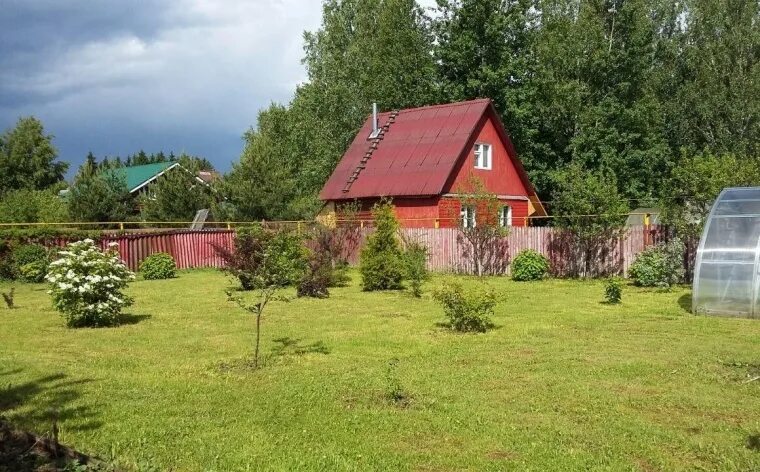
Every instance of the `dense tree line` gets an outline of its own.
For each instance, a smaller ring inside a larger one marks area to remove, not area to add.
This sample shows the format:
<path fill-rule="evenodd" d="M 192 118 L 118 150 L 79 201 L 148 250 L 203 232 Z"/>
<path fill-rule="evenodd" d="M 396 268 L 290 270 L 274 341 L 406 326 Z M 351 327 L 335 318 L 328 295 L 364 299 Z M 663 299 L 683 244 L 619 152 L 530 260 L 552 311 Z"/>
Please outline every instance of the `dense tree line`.
<path fill-rule="evenodd" d="M 574 201 L 583 194 L 567 188 L 573 176 L 584 175 L 580 182 L 604 180 L 593 187 L 605 192 L 605 208 L 626 209 L 649 205 L 679 205 L 703 190 L 681 185 L 683 170 L 699 156 L 708 154 L 719 164 L 734 159 L 758 170 L 760 130 L 760 13 L 757 2 L 738 0 L 688 0 L 681 2 L 654 0 L 440 0 L 433 12 L 425 12 L 412 0 L 325 0 L 321 26 L 316 32 L 305 33 L 305 64 L 309 77 L 287 105 L 274 104 L 260 113 L 257 127 L 245 133 L 245 151 L 227 179 L 227 193 L 239 201 L 237 218 L 266 219 L 310 217 L 318 206 L 316 195 L 365 119 L 373 101 L 385 110 L 483 97 L 492 98 L 527 169 L 550 211 L 573 212 L 573 205 L 586 206 L 595 200 Z M 746 182 L 746 176 L 729 175 L 722 183 Z"/>
<path fill-rule="evenodd" d="M 189 194 L 195 187 L 188 173 L 160 179 L 153 199 L 142 201 L 143 216 L 152 219 L 188 219 L 197 205 L 216 206 L 217 217 L 239 221 L 312 218 L 319 207 L 318 192 L 369 113 L 372 101 L 386 110 L 486 97 L 492 98 L 539 193 L 558 225 L 577 229 L 578 225 L 606 231 L 620 224 L 623 213 L 639 206 L 662 206 L 666 219 L 684 232 L 696 233 L 700 216 L 722 186 L 760 184 L 760 8 L 757 1 L 732 0 L 439 0 L 433 10 L 425 11 L 413 0 L 324 0 L 320 29 L 304 34 L 304 62 L 309 79 L 297 87 L 289 104 L 273 104 L 260 112 L 256 126 L 245 133 L 243 152 L 231 171 L 213 191 Z M 68 164 L 57 161 L 57 152 L 40 122 L 30 116 L 0 136 L 0 200 L 14 202 L 50 200 L 62 187 Z M 178 160 L 193 171 L 213 169 L 205 158 L 140 151 L 134 154 L 97 159 L 91 152 L 74 179 L 66 209 L 73 220 L 125 219 L 138 204 L 129 200 L 124 184 L 108 177 L 108 169 Z M 61 205 L 49 201 L 35 210 L 5 211 L 1 219 L 60 219 Z M 567 215 L 604 214 L 592 221 Z"/>

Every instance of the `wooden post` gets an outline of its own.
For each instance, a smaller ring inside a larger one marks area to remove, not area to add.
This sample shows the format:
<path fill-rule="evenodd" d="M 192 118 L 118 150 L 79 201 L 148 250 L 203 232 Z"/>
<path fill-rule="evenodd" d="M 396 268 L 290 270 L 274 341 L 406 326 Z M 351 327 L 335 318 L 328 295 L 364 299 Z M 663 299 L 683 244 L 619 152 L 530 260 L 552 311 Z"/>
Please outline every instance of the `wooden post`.
<path fill-rule="evenodd" d="M 644 224 L 644 246 L 645 248 L 651 245 L 651 226 L 650 228 L 651 215 L 648 213 L 646 213 L 643 220 Z"/>

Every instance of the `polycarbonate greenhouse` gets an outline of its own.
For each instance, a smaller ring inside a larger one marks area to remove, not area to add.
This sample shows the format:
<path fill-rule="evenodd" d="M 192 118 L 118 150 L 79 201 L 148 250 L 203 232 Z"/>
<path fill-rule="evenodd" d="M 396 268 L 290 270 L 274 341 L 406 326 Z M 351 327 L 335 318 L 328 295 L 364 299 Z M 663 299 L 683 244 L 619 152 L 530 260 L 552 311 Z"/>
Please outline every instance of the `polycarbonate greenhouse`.
<path fill-rule="evenodd" d="M 693 288 L 693 311 L 700 314 L 760 318 L 759 296 L 760 288 L 760 186 L 750 188 L 728 188 L 723 190 L 714 203 L 704 228 L 696 257 Z"/>

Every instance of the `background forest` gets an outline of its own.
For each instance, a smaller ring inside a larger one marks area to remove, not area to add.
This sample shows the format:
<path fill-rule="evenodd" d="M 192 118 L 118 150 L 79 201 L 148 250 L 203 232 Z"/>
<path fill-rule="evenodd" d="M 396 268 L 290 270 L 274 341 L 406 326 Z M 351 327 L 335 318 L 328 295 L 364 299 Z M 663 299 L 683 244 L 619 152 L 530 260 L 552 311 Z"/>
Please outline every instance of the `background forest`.
<path fill-rule="evenodd" d="M 686 227 L 693 221 L 689 213 L 702 212 L 723 186 L 760 183 L 760 9 L 754 0 L 439 0 L 436 7 L 424 10 L 413 0 L 325 0 L 321 28 L 304 34 L 304 63 L 308 76 L 287 104 L 274 103 L 260 112 L 256 125 L 245 132 L 243 153 L 213 195 L 226 202 L 227 217 L 235 220 L 310 219 L 320 207 L 317 194 L 375 103 L 387 110 L 485 97 L 492 98 L 525 166 L 552 215 L 570 214 L 592 203 L 598 213 L 626 211 L 641 206 L 661 205 L 671 223 Z M 37 122 L 44 155 L 40 173 L 17 167 L 19 141 L 18 128 L 0 137 L 0 194 L 19 189 L 41 190 L 62 180 L 65 170 Z M 595 195 L 578 195 L 578 185 Z"/>

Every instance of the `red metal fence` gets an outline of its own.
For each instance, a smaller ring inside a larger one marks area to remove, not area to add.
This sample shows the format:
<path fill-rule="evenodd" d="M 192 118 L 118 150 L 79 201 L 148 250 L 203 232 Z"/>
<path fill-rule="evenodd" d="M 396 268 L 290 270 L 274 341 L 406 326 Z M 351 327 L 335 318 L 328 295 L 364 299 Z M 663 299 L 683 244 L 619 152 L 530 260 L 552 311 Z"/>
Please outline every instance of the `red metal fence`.
<path fill-rule="evenodd" d="M 141 261 L 151 254 L 157 252 L 166 252 L 173 256 L 179 269 L 210 267 L 223 268 L 223 261 L 214 251 L 213 245 L 231 248 L 234 240 L 234 230 L 178 230 L 162 232 L 104 236 L 100 243 L 104 249 L 112 242 L 117 243 L 120 255 L 130 269 L 137 270 Z M 532 249 L 548 256 L 557 275 L 569 275 L 578 253 L 567 233 L 552 227 L 513 227 L 504 242 L 505 252 L 504 257 L 507 262 L 522 249 Z M 596 253 L 591 261 L 590 275 L 625 274 L 638 253 L 650 245 L 664 239 L 667 235 L 661 228 L 635 226 L 627 229 L 621 237 L 605 242 L 603 249 Z M 466 258 L 467 244 L 460 236 L 457 228 L 407 228 L 401 230 L 404 239 L 417 241 L 428 247 L 430 255 L 428 265 L 431 270 L 451 272 L 471 272 Z M 685 264 L 689 269 L 691 256 L 686 255 Z M 354 263 L 358 258 L 358 250 L 350 258 Z M 363 237 L 373 230 L 365 227 Z M 67 241 L 60 240 L 57 244 L 62 245 Z"/>

